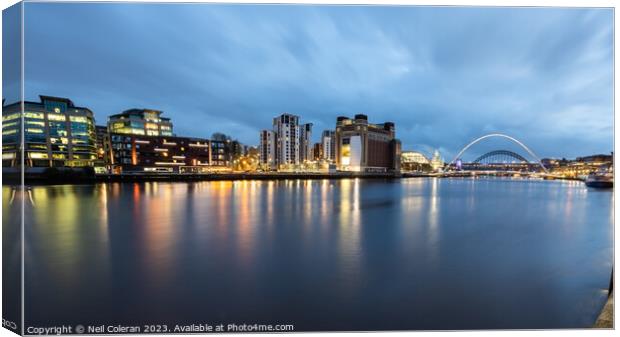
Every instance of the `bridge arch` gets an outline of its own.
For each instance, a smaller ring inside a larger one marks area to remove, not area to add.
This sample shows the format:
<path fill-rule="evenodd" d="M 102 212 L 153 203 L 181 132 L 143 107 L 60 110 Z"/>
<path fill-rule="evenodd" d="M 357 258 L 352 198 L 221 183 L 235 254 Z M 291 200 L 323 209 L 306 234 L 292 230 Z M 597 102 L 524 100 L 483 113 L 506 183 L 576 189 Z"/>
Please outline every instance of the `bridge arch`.
<path fill-rule="evenodd" d="M 489 152 L 488 152 L 480 156 L 473 161 L 473 163 L 479 163 L 485 160 L 486 159 L 496 157 L 500 157 L 511 158 L 523 163 L 528 163 L 529 161 L 525 158 L 519 154 L 512 151 L 504 150 L 497 150 Z"/>
<path fill-rule="evenodd" d="M 542 163 L 538 156 L 524 144 L 515 138 L 505 134 L 499 133 L 492 133 L 490 134 L 484 135 L 480 137 L 475 139 L 466 145 L 454 158 L 448 165 L 448 167 L 454 164 L 456 160 L 460 158 L 464 152 L 468 150 L 470 147 L 483 140 L 489 138 L 497 137 L 507 139 L 518 145 L 526 151 L 529 155 L 533 157 L 545 172 L 548 173 L 547 169 Z"/>

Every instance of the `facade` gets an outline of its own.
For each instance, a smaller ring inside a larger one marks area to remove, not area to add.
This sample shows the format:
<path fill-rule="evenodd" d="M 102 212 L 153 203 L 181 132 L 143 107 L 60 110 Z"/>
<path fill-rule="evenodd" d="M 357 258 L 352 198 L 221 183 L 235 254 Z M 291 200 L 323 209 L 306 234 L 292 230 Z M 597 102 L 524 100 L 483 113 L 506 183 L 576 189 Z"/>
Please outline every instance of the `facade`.
<path fill-rule="evenodd" d="M 613 151 L 610 155 L 604 154 L 599 154 L 588 156 L 582 157 L 578 157 L 574 160 L 577 162 L 595 165 L 602 165 L 606 164 L 613 163 Z"/>
<path fill-rule="evenodd" d="M 318 161 L 322 160 L 324 156 L 323 152 L 323 148 L 322 143 L 315 143 L 313 147 L 312 156 L 312 160 L 317 161 Z"/>
<path fill-rule="evenodd" d="M 231 152 L 232 148 L 229 142 L 227 141 L 210 140 L 211 152 L 210 165 L 215 166 L 226 167 L 231 165 L 232 161 L 233 153 Z M 195 138 L 191 138 L 191 139 L 204 142 L 206 140 Z"/>
<path fill-rule="evenodd" d="M 97 156 L 95 166 L 104 166 L 109 164 L 111 159 L 111 150 L 110 139 L 108 131 L 107 126 L 96 125 L 96 142 Z"/>
<path fill-rule="evenodd" d="M 321 141 L 323 152 L 322 158 L 330 162 L 335 162 L 335 154 L 336 150 L 335 148 L 336 144 L 335 139 L 335 131 L 331 130 L 324 130 L 322 134 Z"/>
<path fill-rule="evenodd" d="M 247 146 L 241 143 L 237 140 L 227 141 L 228 145 L 229 144 L 232 157 L 235 158 L 243 156 L 247 154 L 248 148 Z"/>
<path fill-rule="evenodd" d="M 300 132 L 299 144 L 300 152 L 300 162 L 302 163 L 306 161 L 312 161 L 312 138 L 311 140 L 312 133 L 312 129 L 313 123 L 307 123 L 300 126 Z"/>
<path fill-rule="evenodd" d="M 427 158 L 422 153 L 414 151 L 403 151 L 401 155 L 401 170 L 406 171 L 426 171 L 431 169 L 431 161 Z"/>
<path fill-rule="evenodd" d="M 260 167 L 264 170 L 294 170 L 303 169 L 305 163 L 314 161 L 314 152 L 312 140 L 312 123 L 300 124 L 300 117 L 289 113 L 285 113 L 274 118 L 272 122 L 272 130 L 261 130 L 260 135 L 259 155 Z"/>
<path fill-rule="evenodd" d="M 589 174 L 597 171 L 603 168 L 613 166 L 613 151 L 610 155 L 603 154 L 599 154 L 577 158 L 573 160 L 561 159 L 551 159 L 547 158 L 540 160 L 546 169 L 553 173 L 553 174 L 569 178 L 578 178 L 585 179 Z"/>
<path fill-rule="evenodd" d="M 130 109 L 118 114 L 110 116 L 108 120 L 108 129 L 110 133 L 153 136 L 173 136 L 173 127 L 169 118 L 161 117 L 162 111 L 149 109 Z"/>
<path fill-rule="evenodd" d="M 198 138 L 178 137 L 148 136 L 116 133 L 110 133 L 110 140 L 112 152 L 111 160 L 112 172 L 116 173 L 127 172 L 165 172 L 188 173 L 202 173 L 225 170 L 230 164 L 225 142 Z"/>
<path fill-rule="evenodd" d="M 367 115 L 357 114 L 353 120 L 347 117 L 338 117 L 334 139 L 336 144 L 335 158 L 338 169 L 344 171 L 367 172 L 389 172 L 400 171 L 400 141 L 395 138 L 395 128 L 393 123 L 389 122 L 381 124 L 372 124 L 368 123 Z"/>
<path fill-rule="evenodd" d="M 24 128 L 24 163 L 26 167 L 60 167 L 64 166 L 77 167 L 92 166 L 97 157 L 95 123 L 93 112 L 87 108 L 75 106 L 71 99 L 47 96 L 40 96 L 40 102 L 33 102 L 25 101 L 23 115 L 21 109 L 21 102 L 3 106 L 2 118 L 3 150 L 3 167 L 12 167 L 20 165 L 20 134 L 22 130 L 21 121 L 23 116 Z"/>
<path fill-rule="evenodd" d="M 267 170 L 275 170 L 277 167 L 275 156 L 275 132 L 268 130 L 262 130 L 260 133 L 259 158 L 259 165 L 262 169 Z"/>
<path fill-rule="evenodd" d="M 275 144 L 275 164 L 278 169 L 298 165 L 300 164 L 300 132 L 299 117 L 288 113 L 285 113 L 273 119 L 273 128 Z"/>

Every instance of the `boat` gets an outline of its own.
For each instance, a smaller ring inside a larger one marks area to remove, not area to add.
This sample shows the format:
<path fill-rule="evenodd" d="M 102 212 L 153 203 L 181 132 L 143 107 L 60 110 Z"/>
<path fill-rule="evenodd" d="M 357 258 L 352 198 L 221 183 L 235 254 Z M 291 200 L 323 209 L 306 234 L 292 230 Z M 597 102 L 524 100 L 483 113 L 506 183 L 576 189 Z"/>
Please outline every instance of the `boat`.
<path fill-rule="evenodd" d="M 613 171 L 610 166 L 608 169 L 600 169 L 588 175 L 585 181 L 586 186 L 594 188 L 613 188 Z"/>

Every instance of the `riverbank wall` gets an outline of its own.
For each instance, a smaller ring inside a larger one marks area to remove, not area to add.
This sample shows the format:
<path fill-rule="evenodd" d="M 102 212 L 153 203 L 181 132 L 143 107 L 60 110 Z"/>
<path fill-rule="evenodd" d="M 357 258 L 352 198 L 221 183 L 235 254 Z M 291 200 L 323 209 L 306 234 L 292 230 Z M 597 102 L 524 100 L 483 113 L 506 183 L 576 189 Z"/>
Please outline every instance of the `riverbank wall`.
<path fill-rule="evenodd" d="M 65 168 L 59 169 L 55 169 L 25 173 L 23 177 L 26 185 L 76 184 L 88 184 L 106 182 L 131 182 L 164 181 L 176 182 L 191 181 L 253 180 L 328 179 L 390 179 L 435 177 L 440 178 L 469 178 L 486 176 L 482 174 L 474 175 L 468 172 L 444 174 L 438 173 L 412 172 L 394 172 L 376 173 L 354 172 L 239 172 L 189 173 L 139 172 L 131 172 L 120 174 L 96 174 L 92 168 Z M 18 171 L 3 171 L 2 178 L 5 185 L 20 185 L 22 180 L 22 174 Z M 490 176 L 505 177 L 512 177 L 512 175 L 499 175 L 495 174 Z M 576 180 L 569 178 L 553 178 L 557 179 Z"/>
<path fill-rule="evenodd" d="M 85 184 L 105 182 L 131 182 L 164 181 L 176 182 L 189 181 L 211 181 L 234 180 L 262 180 L 319 179 L 397 179 L 405 177 L 426 177 L 431 176 L 419 174 L 413 175 L 397 173 L 376 173 L 342 172 L 323 173 L 319 172 L 306 172 L 302 173 L 292 172 L 236 172 L 195 174 L 147 173 L 105 174 L 95 174 L 91 172 L 76 170 L 66 170 L 61 172 L 55 171 L 51 174 L 41 173 L 24 175 L 25 185 L 73 184 Z M 3 184 L 19 185 L 21 181 L 21 174 L 3 172 Z"/>

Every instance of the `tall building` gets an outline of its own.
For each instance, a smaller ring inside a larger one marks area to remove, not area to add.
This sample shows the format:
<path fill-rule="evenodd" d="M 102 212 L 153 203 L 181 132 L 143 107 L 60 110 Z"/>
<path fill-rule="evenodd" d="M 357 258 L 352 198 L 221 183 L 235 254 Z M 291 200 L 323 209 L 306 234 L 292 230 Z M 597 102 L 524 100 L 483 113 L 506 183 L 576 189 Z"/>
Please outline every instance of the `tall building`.
<path fill-rule="evenodd" d="M 343 117 L 338 117 L 335 134 L 336 149 L 335 153 L 336 163 L 339 170 L 347 171 L 366 172 L 383 172 L 400 171 L 400 141 L 395 138 L 395 128 L 393 123 L 389 122 L 381 124 L 372 124 L 368 123 L 367 115 L 357 114 L 354 119 Z"/>
<path fill-rule="evenodd" d="M 274 118 L 273 117 L 272 130 L 262 130 L 260 133 L 260 164 L 263 169 L 280 170 L 293 170 L 300 169 L 305 161 L 313 161 L 312 123 L 300 124 L 300 117 L 289 113 L 284 113 Z"/>
<path fill-rule="evenodd" d="M 277 168 L 288 166 L 297 165 L 300 163 L 300 134 L 299 117 L 288 113 L 285 113 L 273 119 L 273 128 L 275 144 L 275 161 Z"/>
<path fill-rule="evenodd" d="M 323 159 L 323 148 L 322 143 L 315 143 L 313 147 L 312 155 L 312 159 L 315 161 L 318 161 Z"/>
<path fill-rule="evenodd" d="M 300 126 L 300 138 L 299 142 L 300 154 L 300 162 L 302 163 L 305 161 L 313 161 L 312 154 L 312 138 L 311 140 L 312 133 L 312 129 L 313 123 L 307 123 Z"/>
<path fill-rule="evenodd" d="M 100 167 L 107 166 L 111 163 L 112 154 L 111 149 L 110 139 L 108 131 L 107 126 L 95 125 L 96 133 L 96 151 L 97 157 L 94 165 Z"/>
<path fill-rule="evenodd" d="M 68 166 L 73 167 L 92 166 L 97 157 L 95 123 L 93 112 L 87 108 L 75 106 L 71 99 L 40 95 L 40 102 L 25 101 L 22 115 L 21 101 L 3 107 L 2 118 L 3 149 L 2 154 L 3 167 L 20 166 L 21 155 L 20 138 L 22 116 L 24 123 L 24 163 L 26 167 L 55 167 Z"/>
<path fill-rule="evenodd" d="M 211 149 L 210 165 L 215 166 L 224 166 L 229 167 L 232 163 L 233 154 L 229 139 L 225 141 L 221 140 L 211 140 L 209 141 Z"/>
<path fill-rule="evenodd" d="M 260 133 L 259 158 L 260 166 L 264 169 L 273 170 L 277 168 L 277 165 L 275 155 L 275 132 L 268 130 L 262 130 Z"/>
<path fill-rule="evenodd" d="M 173 127 L 169 118 L 161 117 L 162 111 L 149 109 L 130 109 L 118 114 L 110 116 L 108 120 L 108 129 L 110 133 L 155 136 L 173 136 Z"/>
<path fill-rule="evenodd" d="M 335 140 L 335 131 L 331 130 L 324 130 L 322 134 L 321 140 L 323 155 L 321 158 L 327 160 L 331 162 L 335 162 L 336 143 Z"/>

